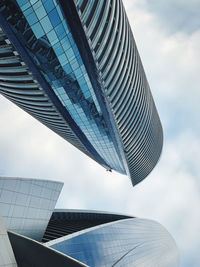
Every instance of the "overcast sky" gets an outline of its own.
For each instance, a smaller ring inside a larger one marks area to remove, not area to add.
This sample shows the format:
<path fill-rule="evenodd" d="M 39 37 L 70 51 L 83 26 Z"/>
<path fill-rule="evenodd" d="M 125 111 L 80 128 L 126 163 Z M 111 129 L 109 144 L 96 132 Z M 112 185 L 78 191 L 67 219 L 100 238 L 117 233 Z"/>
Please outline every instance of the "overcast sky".
<path fill-rule="evenodd" d="M 199 90 L 200 80 L 200 23 L 199 16 L 200 0 L 145 0 L 124 0 L 125 5 L 152 92 L 160 115 L 164 130 L 164 149 L 159 163 L 150 175 L 141 183 L 133 188 L 128 177 L 108 172 L 84 155 L 61 138 L 4 98 L 0 96 L 0 148 L 0 175 L 29 177 L 59 180 L 66 182 L 57 206 L 59 208 L 96 209 L 128 214 L 156 220 L 165 226 L 174 237 L 180 250 L 181 266 L 186 267 L 200 267 L 199 249 L 200 245 L 200 166 L 199 162 L 200 156 L 200 130 L 199 121 L 200 109 L 199 100 L 200 94 Z"/>

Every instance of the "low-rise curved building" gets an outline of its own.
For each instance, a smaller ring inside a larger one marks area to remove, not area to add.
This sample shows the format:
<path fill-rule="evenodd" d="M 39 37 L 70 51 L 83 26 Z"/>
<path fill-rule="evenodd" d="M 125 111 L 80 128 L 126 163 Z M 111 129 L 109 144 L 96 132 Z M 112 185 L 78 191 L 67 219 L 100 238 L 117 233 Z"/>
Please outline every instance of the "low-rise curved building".
<path fill-rule="evenodd" d="M 0 222 L 0 254 L 3 258 L 0 259 L 0 264 L 10 263 L 12 266 L 25 267 L 34 267 L 53 266 L 57 263 L 61 266 L 72 266 L 109 267 L 113 266 L 120 267 L 128 266 L 135 267 L 178 267 L 178 253 L 176 245 L 173 239 L 166 229 L 157 222 L 145 219 L 141 219 L 126 215 L 100 211 L 78 210 L 54 209 L 63 184 L 59 182 L 45 180 L 17 178 L 0 177 L 0 215 L 8 232 L 7 237 L 6 230 Z M 11 247 L 9 243 L 8 236 L 10 237 Z"/>
<path fill-rule="evenodd" d="M 128 21 L 123 5 L 121 0 L 73 0 L 63 1 L 43 0 L 39 1 L 23 0 L 1 0 L 0 8 L 0 93 L 26 111 L 100 164 L 108 170 L 115 170 L 123 174 L 130 175 L 133 186 L 144 179 L 151 171 L 158 161 L 162 148 L 163 139 L 162 128 Z"/>
<path fill-rule="evenodd" d="M 178 267 L 178 251 L 175 242 L 171 236 L 163 226 L 156 222 L 151 220 L 135 218 L 129 216 L 105 213 L 96 211 L 85 211 L 55 210 L 46 231 L 45 235 L 52 239 L 43 245 L 45 245 L 61 252 L 91 267 L 98 267 L 102 266 L 107 267 L 156 267 Z M 76 223 L 77 221 L 80 229 L 82 226 L 82 230 L 77 231 Z M 75 226 L 73 230 L 73 223 Z"/>

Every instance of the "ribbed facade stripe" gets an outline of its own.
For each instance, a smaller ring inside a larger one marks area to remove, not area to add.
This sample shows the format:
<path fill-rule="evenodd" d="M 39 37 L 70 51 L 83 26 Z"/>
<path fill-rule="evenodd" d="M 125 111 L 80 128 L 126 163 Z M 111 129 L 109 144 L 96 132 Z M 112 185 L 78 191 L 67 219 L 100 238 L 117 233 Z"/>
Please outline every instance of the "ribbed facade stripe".
<path fill-rule="evenodd" d="M 52 215 L 43 237 L 42 242 L 46 242 L 62 237 L 66 236 L 73 233 L 99 225 L 110 222 L 124 219 L 131 218 L 130 216 L 121 215 L 105 213 L 101 212 L 102 213 L 94 212 L 90 213 L 90 211 L 85 211 L 83 212 L 74 210 L 73 212 L 68 210 L 64 210 L 58 211 L 55 210 Z"/>
<path fill-rule="evenodd" d="M 116 0 L 104 1 L 104 7 L 99 4 L 99 10 L 95 11 L 100 14 L 96 19 L 95 14 L 91 12 L 90 5 L 92 1 L 87 1 L 74 1 L 89 44 L 101 79 L 101 88 L 105 95 L 111 109 L 113 118 L 116 123 L 116 127 L 120 137 L 124 153 L 123 157 L 127 160 L 128 171 L 133 184 L 136 184 L 142 180 L 149 174 L 156 164 L 159 158 L 162 149 L 163 139 L 162 128 L 143 68 L 126 14 L 124 7 L 121 0 Z M 85 14 L 91 17 L 92 23 L 86 24 L 84 18 Z M 95 34 L 93 31 L 95 22 L 96 22 Z"/>

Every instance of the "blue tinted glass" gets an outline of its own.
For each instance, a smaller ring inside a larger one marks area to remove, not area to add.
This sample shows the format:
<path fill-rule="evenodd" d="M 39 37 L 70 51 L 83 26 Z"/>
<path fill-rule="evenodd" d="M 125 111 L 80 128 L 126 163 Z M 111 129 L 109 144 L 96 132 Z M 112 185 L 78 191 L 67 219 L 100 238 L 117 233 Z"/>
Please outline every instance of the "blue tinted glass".
<path fill-rule="evenodd" d="M 28 22 L 30 25 L 31 26 L 37 22 L 38 20 L 38 19 L 33 11 L 31 14 L 26 17 Z"/>
<path fill-rule="evenodd" d="M 38 0 L 30 0 L 30 2 L 32 5 L 36 3 Z"/>
<path fill-rule="evenodd" d="M 57 36 L 54 30 L 50 31 L 48 34 L 47 32 L 47 36 L 50 42 L 52 42 L 57 39 Z"/>
<path fill-rule="evenodd" d="M 40 19 L 47 15 L 47 14 L 43 6 L 39 7 L 39 8 L 35 10 L 35 12 L 38 18 Z"/>
<path fill-rule="evenodd" d="M 70 31 L 68 25 L 61 12 L 57 13 L 58 4 L 55 9 L 55 2 L 42 0 L 35 3 L 33 7 L 37 12 L 40 24 L 38 23 L 32 26 L 33 32 L 37 38 L 40 38 L 40 41 L 33 44 L 29 42 L 28 36 L 24 34 L 24 42 L 28 42 L 29 51 L 32 51 L 31 56 L 34 54 L 34 59 L 40 67 L 42 74 L 51 86 L 52 89 L 58 97 L 61 103 L 68 111 L 72 117 L 72 118 L 98 153 L 110 167 L 117 170 L 122 173 L 125 172 L 122 164 L 115 149 L 112 138 L 106 124 L 92 85 L 76 44 Z M 27 17 L 31 11 L 23 12 Z M 62 94 L 58 87 L 63 89 Z M 45 10 L 41 4 L 43 2 Z"/>
<path fill-rule="evenodd" d="M 48 14 L 51 22 L 54 27 L 58 25 L 61 21 L 56 9 L 54 9 Z"/>
<path fill-rule="evenodd" d="M 57 43 L 53 46 L 53 47 L 56 54 L 58 56 L 64 53 L 64 51 L 62 47 L 59 42 Z"/>
<path fill-rule="evenodd" d="M 60 39 L 62 39 L 65 35 L 66 37 L 66 34 L 63 26 L 61 22 L 60 24 L 56 26 L 55 30 L 59 38 Z"/>
<path fill-rule="evenodd" d="M 134 219 L 127 219 L 101 225 L 97 227 L 84 230 L 75 234 L 76 235 L 71 237 L 69 235 L 60 239 L 54 240 L 46 243 L 51 247 L 80 261 L 92 267 L 111 266 L 121 267 L 144 266 L 153 266 L 164 267 L 178 266 L 178 253 L 176 245 L 174 241 L 165 228 L 156 222 L 149 220 L 133 218 Z"/>
<path fill-rule="evenodd" d="M 65 62 L 68 62 L 66 55 L 64 53 L 60 55 L 59 54 L 58 58 L 61 64 L 63 64 L 63 65 L 67 63 Z"/>
<path fill-rule="evenodd" d="M 28 2 L 30 1 L 28 0 L 17 0 L 17 4 L 18 2 L 19 6 L 22 6 Z"/>
<path fill-rule="evenodd" d="M 46 17 L 45 17 L 40 21 L 45 32 L 47 33 L 53 29 L 53 28 L 49 19 L 47 15 Z"/>
<path fill-rule="evenodd" d="M 48 14 L 54 7 L 55 9 L 55 6 L 53 2 L 53 0 L 46 0 L 46 2 L 44 2 L 44 5 L 47 12 Z"/>
<path fill-rule="evenodd" d="M 25 4 L 21 7 L 22 11 L 23 11 L 30 7 L 31 6 L 30 3 L 27 3 Z"/>
<path fill-rule="evenodd" d="M 67 73 L 67 74 L 72 72 L 72 70 L 70 64 L 67 64 L 63 66 L 64 71 Z"/>
<path fill-rule="evenodd" d="M 63 48 L 65 51 L 69 48 L 71 47 L 69 40 L 67 37 L 67 36 L 61 40 L 61 45 L 62 43 Z"/>
<path fill-rule="evenodd" d="M 24 14 L 26 17 L 31 14 L 34 13 L 33 8 L 31 7 L 29 8 L 24 11 Z"/>
<path fill-rule="evenodd" d="M 36 37 L 39 38 L 43 36 L 45 34 L 39 22 L 35 24 L 32 26 L 32 29 Z"/>

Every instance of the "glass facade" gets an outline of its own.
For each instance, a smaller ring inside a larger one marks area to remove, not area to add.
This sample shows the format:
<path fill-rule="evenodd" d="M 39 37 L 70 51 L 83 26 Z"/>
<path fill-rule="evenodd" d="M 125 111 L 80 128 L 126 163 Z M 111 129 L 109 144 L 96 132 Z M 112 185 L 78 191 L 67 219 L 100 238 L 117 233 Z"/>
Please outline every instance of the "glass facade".
<path fill-rule="evenodd" d="M 0 51 L 0 93 L 26 111 L 52 130 L 59 134 L 66 139 L 72 144 L 85 153 L 91 157 L 92 157 L 86 148 L 75 134 L 67 122 L 63 114 L 58 109 L 60 106 L 57 107 L 51 98 L 47 96 L 45 91 L 40 84 L 36 79 L 34 74 L 35 70 L 31 71 L 10 41 L 4 31 L 0 27 L 0 44 L 1 42 Z M 27 25 L 25 22 L 21 30 L 25 30 Z"/>
<path fill-rule="evenodd" d="M 161 153 L 163 138 L 161 125 L 145 75 L 122 2 L 117 0 L 72 0 L 68 1 L 40 0 L 2 0 L 0 4 L 0 24 L 2 28 L 1 40 L 3 37 L 6 42 L 0 48 L 0 92 L 74 145 L 109 170 L 113 169 L 123 174 L 129 174 L 134 185 L 144 179 L 151 171 L 156 164 Z M 12 66 L 12 73 L 18 72 L 17 76 L 10 73 Z M 26 68 L 26 72 L 22 72 L 22 66 Z"/>
<path fill-rule="evenodd" d="M 47 247 L 42 244 L 42 243 L 26 237 L 15 233 L 13 232 L 8 232 L 9 237 L 16 259 L 17 263 L 19 267 L 56 267 L 54 266 L 63 267 L 90 267 L 64 254 L 59 253 L 55 250 Z M 0 265 L 2 267 L 14 267 L 16 266 L 6 265 Z"/>
<path fill-rule="evenodd" d="M 97 226 L 63 237 L 54 240 L 46 243 L 45 244 L 82 262 L 92 267 L 102 266 L 107 267 L 115 266 L 119 267 L 148 267 L 178 267 L 178 251 L 175 242 L 165 228 L 156 222 L 144 219 L 132 218 L 134 219 L 126 219 Z"/>
<path fill-rule="evenodd" d="M 0 214 L 7 229 L 34 239 L 40 241 L 42 238 L 55 206 L 61 190 L 63 186 L 63 183 L 45 180 L 39 180 L 35 179 L 0 177 Z"/>
<path fill-rule="evenodd" d="M 25 19 L 28 23 L 29 31 L 31 31 L 32 37 L 26 35 L 26 32 L 22 31 L 14 24 L 16 33 L 21 35 L 23 42 L 26 46 L 28 54 L 33 60 L 39 70 L 57 96 L 61 103 L 67 110 L 70 114 L 72 118 L 98 153 L 104 160 L 109 167 L 125 174 L 125 171 L 116 151 L 111 137 L 93 88 L 89 77 L 77 47 L 74 40 L 66 19 L 59 4 L 52 0 L 45 1 L 38 1 L 34 3 L 29 0 L 25 1 L 17 0 L 19 11 L 23 13 Z"/>

